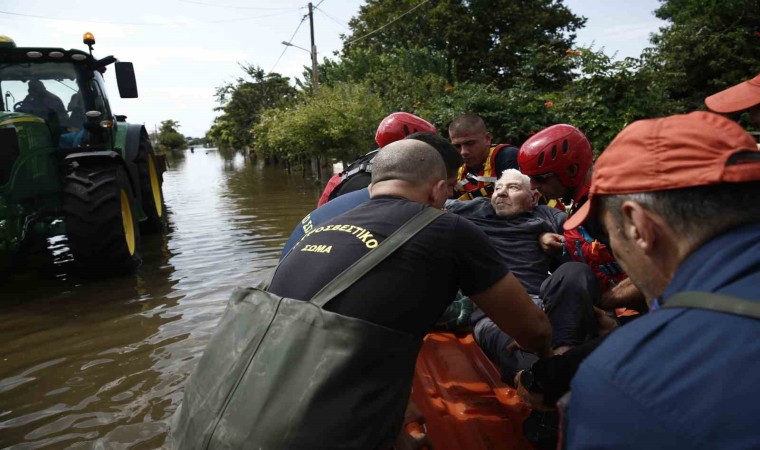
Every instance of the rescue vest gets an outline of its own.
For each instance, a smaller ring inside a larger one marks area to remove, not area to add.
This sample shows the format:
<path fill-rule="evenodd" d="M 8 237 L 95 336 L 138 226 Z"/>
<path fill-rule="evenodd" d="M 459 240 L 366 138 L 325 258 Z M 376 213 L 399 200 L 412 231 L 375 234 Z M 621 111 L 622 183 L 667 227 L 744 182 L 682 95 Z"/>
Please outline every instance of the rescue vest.
<path fill-rule="evenodd" d="M 490 148 L 488 156 L 482 169 L 475 174 L 468 171 L 468 167 L 464 164 L 459 168 L 457 178 L 457 183 L 455 187 L 455 196 L 460 200 L 471 200 L 478 197 L 490 197 L 494 191 L 494 184 L 498 179 L 498 175 L 496 165 L 496 157 L 498 153 L 502 148 L 511 146 L 511 144 L 500 144 Z"/>
<path fill-rule="evenodd" d="M 599 241 L 591 236 L 582 226 L 564 232 L 565 242 L 565 250 L 571 255 L 574 260 L 587 264 L 594 272 L 600 281 L 603 292 L 616 285 L 627 277 L 627 275 L 618 264 L 607 247 Z"/>

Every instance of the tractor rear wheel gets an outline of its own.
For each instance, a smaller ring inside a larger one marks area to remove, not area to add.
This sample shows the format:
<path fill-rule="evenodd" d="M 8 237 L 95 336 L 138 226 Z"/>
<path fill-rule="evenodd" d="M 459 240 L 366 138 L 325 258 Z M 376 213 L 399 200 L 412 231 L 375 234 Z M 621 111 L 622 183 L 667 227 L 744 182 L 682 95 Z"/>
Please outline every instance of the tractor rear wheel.
<path fill-rule="evenodd" d="M 124 273 L 132 271 L 140 265 L 139 247 L 140 239 L 136 200 L 125 169 L 118 161 L 81 161 L 73 163 L 73 167 L 67 174 L 65 180 L 63 206 L 70 249 L 76 261 L 90 269 L 100 272 Z"/>
<path fill-rule="evenodd" d="M 139 152 L 137 162 L 143 210 L 148 218 L 140 224 L 142 233 L 147 234 L 164 232 L 166 224 L 166 211 L 162 189 L 162 176 L 157 167 L 152 147 L 147 135 L 141 137 Z"/>

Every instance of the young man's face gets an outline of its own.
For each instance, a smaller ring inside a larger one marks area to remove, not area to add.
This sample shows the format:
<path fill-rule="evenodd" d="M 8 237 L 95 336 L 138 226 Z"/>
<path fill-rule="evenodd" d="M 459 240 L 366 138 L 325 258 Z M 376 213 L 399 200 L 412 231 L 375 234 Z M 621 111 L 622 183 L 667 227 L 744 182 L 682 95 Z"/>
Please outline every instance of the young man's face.
<path fill-rule="evenodd" d="M 491 199 L 491 203 L 498 216 L 503 217 L 512 217 L 531 210 L 534 203 L 534 196 L 529 187 L 525 185 L 524 180 L 521 175 L 514 173 L 509 173 L 501 177 L 501 178 L 495 185 L 495 189 Z"/>
<path fill-rule="evenodd" d="M 472 168 L 480 168 L 486 161 L 490 149 L 492 137 L 487 131 L 474 131 L 470 130 L 462 131 L 458 131 L 450 132 L 450 137 L 451 143 L 455 146 L 462 156 L 466 165 Z"/>
<path fill-rule="evenodd" d="M 563 185 L 557 175 L 553 173 L 544 174 L 535 176 L 531 176 L 531 187 L 539 191 L 544 197 L 551 199 L 557 199 L 565 197 L 569 189 Z"/>

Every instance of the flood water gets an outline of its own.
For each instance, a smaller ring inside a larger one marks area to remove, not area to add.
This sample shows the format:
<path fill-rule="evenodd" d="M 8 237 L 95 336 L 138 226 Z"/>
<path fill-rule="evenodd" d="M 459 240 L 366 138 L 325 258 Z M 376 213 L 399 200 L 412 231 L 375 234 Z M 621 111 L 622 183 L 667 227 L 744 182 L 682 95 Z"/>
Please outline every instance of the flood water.
<path fill-rule="evenodd" d="M 169 224 L 166 236 L 144 236 L 142 244 L 143 264 L 135 275 L 93 281 L 75 273 L 64 237 L 51 240 L 52 257 L 40 257 L 0 281 L 0 447 L 13 449 L 56 448 L 133 449 L 161 448 L 165 443 L 169 421 L 182 397 L 182 389 L 220 318 L 233 287 L 250 284 L 258 272 L 276 265 L 280 251 L 295 224 L 315 206 L 321 190 L 297 173 L 289 175 L 281 169 L 256 166 L 240 155 L 227 159 L 215 150 L 198 149 L 170 158 L 170 167 L 163 177 Z"/>

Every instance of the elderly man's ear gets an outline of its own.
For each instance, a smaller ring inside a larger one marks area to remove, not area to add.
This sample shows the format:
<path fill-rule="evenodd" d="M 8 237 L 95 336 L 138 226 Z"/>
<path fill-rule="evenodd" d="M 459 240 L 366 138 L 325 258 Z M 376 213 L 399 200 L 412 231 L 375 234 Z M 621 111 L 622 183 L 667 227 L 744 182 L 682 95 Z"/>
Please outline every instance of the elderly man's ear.
<path fill-rule="evenodd" d="M 539 191 L 535 189 L 531 189 L 532 198 L 531 205 L 533 207 L 537 206 L 541 195 Z"/>

